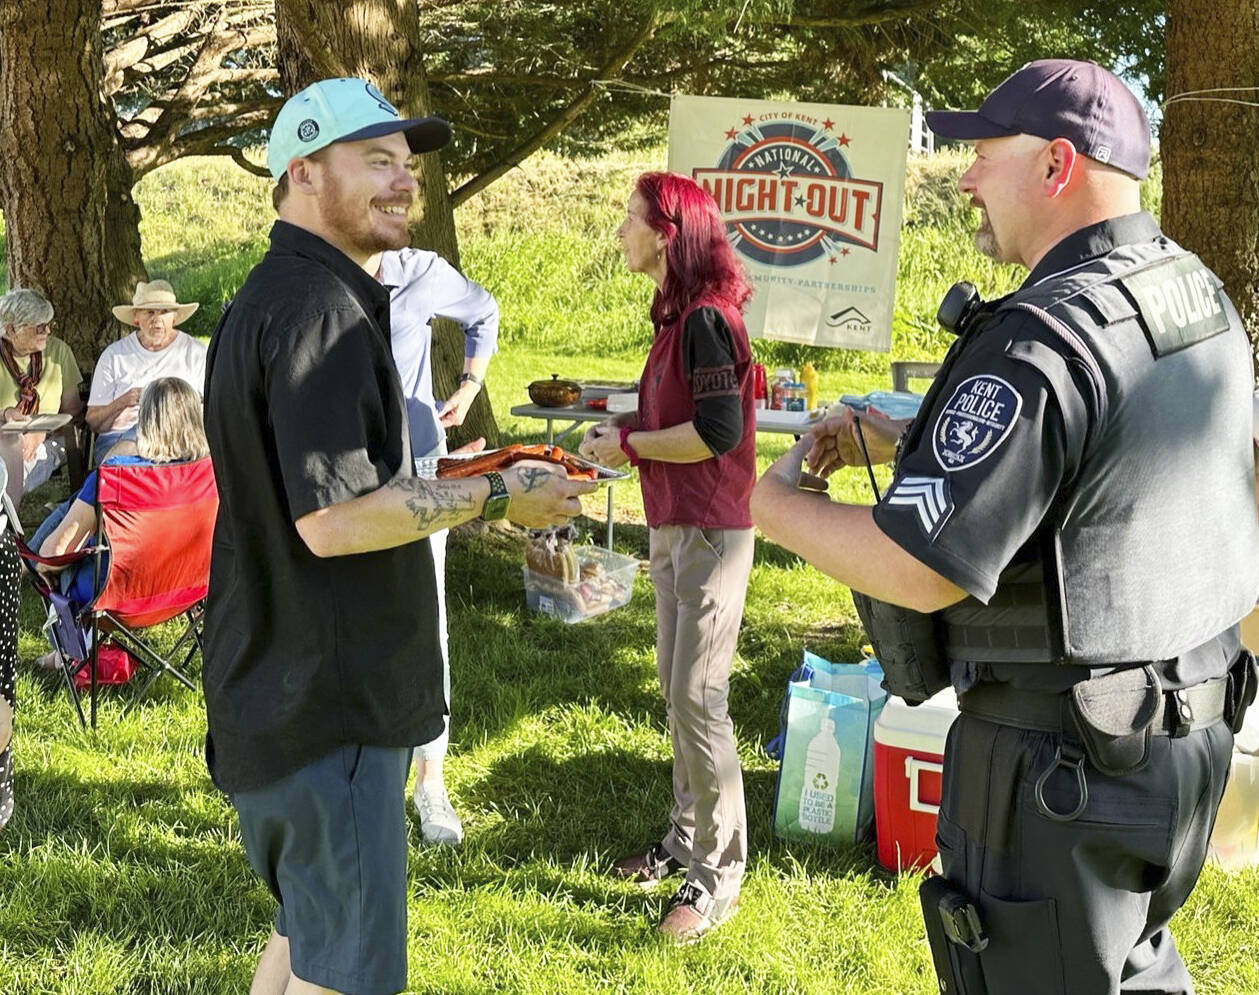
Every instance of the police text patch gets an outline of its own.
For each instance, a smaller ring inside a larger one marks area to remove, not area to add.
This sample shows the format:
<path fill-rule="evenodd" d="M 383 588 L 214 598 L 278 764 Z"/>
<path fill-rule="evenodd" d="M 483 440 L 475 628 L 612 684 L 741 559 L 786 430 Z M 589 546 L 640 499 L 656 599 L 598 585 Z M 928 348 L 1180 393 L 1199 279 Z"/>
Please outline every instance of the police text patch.
<path fill-rule="evenodd" d="M 1220 297 L 1217 280 L 1196 255 L 1189 253 L 1157 267 L 1142 270 L 1122 278 L 1120 282 L 1132 296 L 1142 318 L 1156 356 L 1167 355 L 1222 332 L 1229 327 L 1229 320 Z"/>
<path fill-rule="evenodd" d="M 945 404 L 934 426 L 932 444 L 937 463 L 946 471 L 957 471 L 976 465 L 992 454 L 1009 435 L 1022 404 L 1021 395 L 1006 381 L 993 375 L 981 374 L 963 380 Z"/>
<path fill-rule="evenodd" d="M 906 475 L 896 480 L 893 486 L 884 499 L 884 505 L 907 508 L 916 514 L 920 526 L 929 539 L 934 539 L 954 508 L 947 478 Z"/>

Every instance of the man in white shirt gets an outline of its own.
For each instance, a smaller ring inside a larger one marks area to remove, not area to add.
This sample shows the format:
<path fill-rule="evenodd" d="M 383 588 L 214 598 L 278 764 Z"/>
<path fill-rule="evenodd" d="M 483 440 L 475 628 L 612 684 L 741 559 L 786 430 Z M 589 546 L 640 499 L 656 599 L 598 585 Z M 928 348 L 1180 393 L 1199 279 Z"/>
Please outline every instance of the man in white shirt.
<path fill-rule="evenodd" d="M 176 327 L 197 310 L 198 303 L 179 303 L 168 281 L 138 282 L 132 304 L 115 306 L 112 311 L 119 320 L 134 328 L 133 332 L 104 350 L 95 368 L 85 417 L 89 426 L 98 436 L 94 463 L 116 442 L 133 430 L 137 420 L 139 398 L 143 386 L 161 377 L 177 377 L 186 381 L 200 394 L 204 385 L 206 348 L 202 344 Z"/>
<path fill-rule="evenodd" d="M 461 425 L 484 380 L 492 354 L 497 350 L 499 305 L 487 290 L 467 278 L 434 251 L 411 248 L 384 252 L 365 266 L 390 293 L 391 349 L 405 396 L 412 451 L 417 457 L 446 454 L 446 429 Z M 413 803 L 420 818 L 422 838 L 429 843 L 458 845 L 464 836 L 461 820 L 451 803 L 444 784 L 443 764 L 449 741 L 449 715 L 440 737 L 414 749 L 416 772 Z M 446 400 L 436 401 L 432 381 L 432 330 L 429 322 L 435 317 L 446 317 L 461 326 L 465 334 L 464 365 L 456 391 Z M 439 632 L 446 699 L 450 703 L 450 676 L 445 591 L 446 529 L 429 535 L 436 570 L 439 608 Z"/>

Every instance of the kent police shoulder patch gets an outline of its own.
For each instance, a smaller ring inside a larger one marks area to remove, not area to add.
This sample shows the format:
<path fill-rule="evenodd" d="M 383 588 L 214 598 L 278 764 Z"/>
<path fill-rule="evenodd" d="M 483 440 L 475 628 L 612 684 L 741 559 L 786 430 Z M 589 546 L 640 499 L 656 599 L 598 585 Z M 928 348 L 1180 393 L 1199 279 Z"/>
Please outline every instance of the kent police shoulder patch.
<path fill-rule="evenodd" d="M 988 457 L 1008 438 L 1022 404 L 1022 397 L 1007 381 L 994 375 L 982 374 L 969 377 L 959 383 L 941 411 L 934 426 L 932 444 L 937 463 L 947 472 L 962 470 L 976 465 Z"/>

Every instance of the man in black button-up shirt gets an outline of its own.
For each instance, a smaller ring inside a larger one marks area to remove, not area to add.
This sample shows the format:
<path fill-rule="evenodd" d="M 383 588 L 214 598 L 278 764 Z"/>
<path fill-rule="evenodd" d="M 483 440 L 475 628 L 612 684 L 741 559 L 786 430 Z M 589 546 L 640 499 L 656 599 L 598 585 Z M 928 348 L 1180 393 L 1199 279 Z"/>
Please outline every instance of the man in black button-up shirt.
<path fill-rule="evenodd" d="M 405 985 L 405 829 L 402 801 L 410 748 L 438 734 L 444 710 L 430 533 L 478 517 L 492 491 L 486 477 L 435 482 L 414 477 L 404 402 L 389 347 L 389 293 L 361 267 L 374 253 L 406 245 L 408 212 L 417 188 L 409 168 L 413 153 L 437 149 L 449 135 L 443 121 L 402 121 L 381 95 L 362 80 L 328 80 L 311 86 L 285 104 L 273 129 L 269 153 L 280 219 L 272 229 L 270 249 L 231 302 L 212 338 L 207 364 L 206 423 L 221 501 L 215 533 L 206 624 L 204 683 L 209 724 L 207 755 L 212 776 L 237 807 L 247 854 L 280 903 L 275 931 L 259 966 L 255 990 L 281 992 L 315 984 L 321 990 L 390 993 Z M 577 495 L 594 487 L 534 465 L 502 472 L 512 520 L 535 527 L 565 522 L 580 511 Z"/>

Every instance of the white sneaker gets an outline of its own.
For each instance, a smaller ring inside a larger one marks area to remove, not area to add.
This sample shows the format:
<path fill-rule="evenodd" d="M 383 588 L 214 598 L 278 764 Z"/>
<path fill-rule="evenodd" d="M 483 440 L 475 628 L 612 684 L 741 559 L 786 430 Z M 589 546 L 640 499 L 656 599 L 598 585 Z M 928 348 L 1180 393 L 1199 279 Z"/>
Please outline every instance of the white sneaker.
<path fill-rule="evenodd" d="M 421 783 L 416 787 L 413 797 L 413 803 L 420 820 L 422 837 L 427 843 L 456 846 L 462 841 L 463 831 L 461 820 L 451 804 L 444 785 L 429 786 Z"/>

